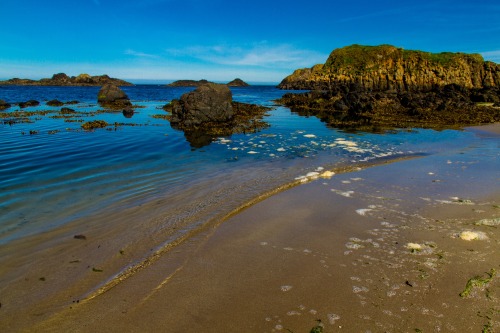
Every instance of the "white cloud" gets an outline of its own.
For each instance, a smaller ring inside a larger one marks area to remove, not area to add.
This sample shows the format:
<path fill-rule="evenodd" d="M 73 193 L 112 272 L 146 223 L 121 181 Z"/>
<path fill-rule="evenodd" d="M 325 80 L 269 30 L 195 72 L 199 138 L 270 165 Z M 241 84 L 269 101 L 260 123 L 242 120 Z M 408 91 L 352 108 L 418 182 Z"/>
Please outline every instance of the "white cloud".
<path fill-rule="evenodd" d="M 500 63 L 500 50 L 496 50 L 492 51 L 480 52 L 480 53 L 483 57 L 485 60 L 492 61 L 498 63 Z"/>
<path fill-rule="evenodd" d="M 125 54 L 141 58 L 159 59 L 160 57 L 160 56 L 152 54 L 149 54 L 141 52 L 136 51 L 131 49 L 127 49 L 126 51 L 125 49 Z"/>
<path fill-rule="evenodd" d="M 197 46 L 180 49 L 171 49 L 167 50 L 168 54 L 174 57 L 188 57 L 214 64 L 234 66 L 249 66 L 269 68 L 280 68 L 295 69 L 299 67 L 310 67 L 316 64 L 325 62 L 328 56 L 327 54 L 322 54 L 314 51 L 297 49 L 290 45 L 286 44 L 272 46 L 265 43 L 260 43 L 247 48 L 236 46 L 217 45 L 213 46 Z"/>

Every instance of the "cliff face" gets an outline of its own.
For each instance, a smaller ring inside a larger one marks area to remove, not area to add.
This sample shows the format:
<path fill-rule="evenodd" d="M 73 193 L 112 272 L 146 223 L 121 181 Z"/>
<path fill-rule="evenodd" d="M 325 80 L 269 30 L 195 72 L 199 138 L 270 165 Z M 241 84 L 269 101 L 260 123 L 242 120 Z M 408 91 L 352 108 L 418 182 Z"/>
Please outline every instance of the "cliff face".
<path fill-rule="evenodd" d="M 405 50 L 388 45 L 370 46 L 354 45 L 338 49 L 332 52 L 324 65 L 317 65 L 311 68 L 297 70 L 291 75 L 285 78 L 278 87 L 282 89 L 329 90 L 336 84 L 344 84 L 355 83 L 366 89 L 377 91 L 395 90 L 400 91 L 428 91 L 436 87 L 455 84 L 468 88 L 475 88 L 500 87 L 500 65 L 490 62 L 485 62 L 479 54 L 449 53 L 441 53 L 437 54 L 419 51 Z"/>
<path fill-rule="evenodd" d="M 132 86 L 133 84 L 126 81 L 114 78 L 110 78 L 108 75 L 92 76 L 85 74 L 81 74 L 75 77 L 75 76 L 70 77 L 63 73 L 53 74 L 52 78 L 44 78 L 40 80 L 35 80 L 14 78 L 6 81 L 0 81 L 0 85 L 20 85 L 43 86 L 102 86 L 109 83 L 118 86 Z"/>

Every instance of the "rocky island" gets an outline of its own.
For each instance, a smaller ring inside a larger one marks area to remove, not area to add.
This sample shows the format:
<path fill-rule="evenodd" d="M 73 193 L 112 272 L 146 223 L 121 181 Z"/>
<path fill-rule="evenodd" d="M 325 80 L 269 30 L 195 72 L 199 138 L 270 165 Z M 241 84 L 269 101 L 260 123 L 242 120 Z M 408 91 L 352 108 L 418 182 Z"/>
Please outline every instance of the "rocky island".
<path fill-rule="evenodd" d="M 16 85 L 39 86 L 102 86 L 106 84 L 113 84 L 117 86 L 131 86 L 134 84 L 120 79 L 112 78 L 107 75 L 93 76 L 86 74 L 81 74 L 77 76 L 72 76 L 70 77 L 64 73 L 53 74 L 52 78 L 44 78 L 39 80 L 23 79 L 15 78 L 4 81 L 0 81 L 0 85 Z"/>
<path fill-rule="evenodd" d="M 478 54 L 450 53 L 432 53 L 402 49 L 390 45 L 372 46 L 351 45 L 333 51 L 325 63 L 304 69 L 299 69 L 282 81 L 278 87 L 282 89 L 312 90 L 302 94 L 286 94 L 278 101 L 298 113 L 315 115 L 327 123 L 335 127 L 368 130 L 375 130 L 392 127 L 427 127 L 460 126 L 500 121 L 500 65 L 486 61 Z"/>
<path fill-rule="evenodd" d="M 210 81 L 203 79 L 200 80 L 181 80 L 175 81 L 169 84 L 167 84 L 167 86 L 172 87 L 197 87 L 210 83 L 215 83 Z M 238 78 L 237 78 L 226 84 L 228 85 L 226 86 L 237 87 L 244 87 L 249 86 L 249 84 Z"/>

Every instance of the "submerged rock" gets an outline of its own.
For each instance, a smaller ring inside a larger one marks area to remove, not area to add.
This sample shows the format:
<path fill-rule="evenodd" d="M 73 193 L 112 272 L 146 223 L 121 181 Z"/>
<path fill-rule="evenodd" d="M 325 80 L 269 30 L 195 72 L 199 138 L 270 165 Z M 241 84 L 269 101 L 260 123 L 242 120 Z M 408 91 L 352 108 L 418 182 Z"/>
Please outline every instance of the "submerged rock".
<path fill-rule="evenodd" d="M 61 113 L 62 114 L 73 114 L 77 112 L 73 109 L 65 107 L 63 107 L 63 109 L 62 107 L 60 111 Z"/>
<path fill-rule="evenodd" d="M 131 103 L 126 93 L 117 86 L 112 84 L 105 84 L 98 93 L 98 103 L 105 107 L 120 108 L 124 107 L 131 106 Z"/>
<path fill-rule="evenodd" d="M 130 107 L 125 107 L 127 108 L 123 109 L 122 114 L 123 114 L 125 118 L 132 118 L 134 114 L 134 109 Z"/>
<path fill-rule="evenodd" d="M 64 103 L 56 99 L 52 100 L 51 100 L 45 103 L 49 106 L 60 106 L 64 105 Z"/>
<path fill-rule="evenodd" d="M 35 100 L 30 100 L 25 102 L 20 102 L 19 105 L 20 108 L 30 107 L 35 106 L 37 106 L 41 103 Z"/>

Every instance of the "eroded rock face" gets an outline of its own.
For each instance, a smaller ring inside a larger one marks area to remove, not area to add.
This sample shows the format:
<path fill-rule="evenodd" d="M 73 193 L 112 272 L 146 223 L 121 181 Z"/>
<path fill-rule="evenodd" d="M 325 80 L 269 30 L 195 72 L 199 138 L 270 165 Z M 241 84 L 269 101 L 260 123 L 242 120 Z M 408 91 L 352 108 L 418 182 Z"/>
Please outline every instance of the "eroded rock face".
<path fill-rule="evenodd" d="M 229 121 L 233 117 L 232 98 L 232 94 L 229 88 L 225 85 L 219 84 L 209 83 L 199 87 L 195 90 L 181 96 L 180 100 L 176 100 L 172 101 L 172 112 L 171 123 L 176 125 L 180 128 L 188 128 L 197 126 L 206 123 L 221 123 Z"/>
<path fill-rule="evenodd" d="M 406 91 L 429 91 L 437 87 L 452 84 L 457 84 L 466 88 L 475 89 L 500 86 L 500 65 L 486 61 L 478 54 L 451 53 L 447 52 L 437 54 L 419 51 L 405 50 L 390 45 L 370 46 L 354 45 L 334 50 L 330 55 L 324 65 L 317 65 L 311 68 L 299 69 L 280 83 L 279 88 L 285 89 L 330 90 L 333 85 L 355 83 L 366 89 L 377 91 L 395 90 L 399 92 Z"/>
<path fill-rule="evenodd" d="M 98 94 L 98 103 L 106 107 L 120 108 L 125 107 L 131 106 L 131 102 L 125 92 L 115 85 L 111 84 L 105 84 L 100 90 Z"/>
<path fill-rule="evenodd" d="M 446 53 L 435 54 L 418 51 L 408 51 L 388 45 L 374 46 L 354 45 L 334 50 L 324 65 L 317 65 L 311 68 L 299 69 L 282 81 L 279 87 L 285 89 L 312 90 L 311 92 L 300 94 L 285 94 L 279 101 L 299 114 L 314 115 L 334 127 L 361 130 L 377 130 L 385 128 L 418 127 L 434 128 L 455 127 L 500 121 L 500 109 L 496 106 L 500 101 L 500 65 L 484 61 L 480 54 Z"/>

